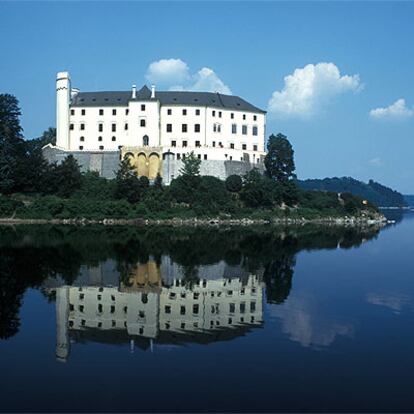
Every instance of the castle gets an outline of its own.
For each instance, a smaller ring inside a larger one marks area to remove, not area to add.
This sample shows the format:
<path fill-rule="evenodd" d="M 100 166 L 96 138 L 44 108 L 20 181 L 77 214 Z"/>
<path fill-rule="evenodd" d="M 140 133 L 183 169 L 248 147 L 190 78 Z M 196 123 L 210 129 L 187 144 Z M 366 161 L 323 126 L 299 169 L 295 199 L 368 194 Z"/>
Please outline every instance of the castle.
<path fill-rule="evenodd" d="M 191 151 L 201 160 L 200 173 L 204 175 L 212 175 L 222 179 L 234 174 L 242 174 L 253 168 L 263 169 L 266 119 L 266 112 L 235 96 L 206 92 L 170 91 L 156 91 L 153 85 L 150 90 L 146 85 L 138 90 L 134 84 L 131 91 L 83 92 L 71 87 L 69 72 L 58 72 L 56 84 L 57 104 L 56 122 L 57 134 L 56 146 L 48 145 L 43 148 L 44 155 L 49 162 L 60 162 L 71 153 L 75 157 L 83 170 L 97 171 L 106 178 L 113 178 L 119 166 L 120 160 L 127 156 L 136 169 L 139 176 L 146 176 L 152 181 L 159 173 L 166 185 L 179 175 L 183 160 Z"/>

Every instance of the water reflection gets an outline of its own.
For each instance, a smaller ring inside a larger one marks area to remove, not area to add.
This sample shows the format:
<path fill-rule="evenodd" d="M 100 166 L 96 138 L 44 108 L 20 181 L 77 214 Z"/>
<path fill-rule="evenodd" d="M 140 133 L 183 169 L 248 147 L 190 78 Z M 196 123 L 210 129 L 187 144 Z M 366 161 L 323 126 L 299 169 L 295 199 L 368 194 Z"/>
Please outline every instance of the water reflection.
<path fill-rule="evenodd" d="M 290 300 L 281 307 L 274 307 L 270 309 L 271 316 L 280 319 L 282 326 L 282 331 L 287 334 L 290 340 L 300 343 L 303 347 L 310 347 L 317 348 L 326 347 L 332 344 L 338 336 L 352 337 L 354 332 L 354 326 L 348 322 L 334 319 L 329 313 L 323 311 L 319 302 L 312 296 L 302 294 Z"/>
<path fill-rule="evenodd" d="M 131 343 L 132 348 L 148 349 L 155 344 L 182 344 L 190 342 L 205 343 L 229 339 L 245 334 L 263 323 L 263 301 L 272 304 L 273 314 L 282 321 L 284 332 L 293 340 L 305 345 L 329 345 L 337 335 L 352 335 L 353 327 L 337 320 L 318 320 L 313 316 L 319 302 L 310 298 L 288 300 L 293 284 L 297 253 L 301 250 L 351 248 L 377 236 L 379 228 L 321 228 L 310 226 L 285 228 L 205 229 L 90 227 L 42 227 L 1 228 L 0 237 L 0 339 L 8 339 L 18 333 L 20 323 L 19 312 L 26 288 L 38 288 L 50 302 L 56 300 L 57 332 L 57 356 L 64 361 L 69 355 L 71 342 L 92 341 L 114 343 Z"/>
<path fill-rule="evenodd" d="M 249 274 L 240 267 L 230 266 L 223 262 L 210 266 L 202 266 L 199 270 L 199 277 L 189 285 L 187 271 L 176 265 L 167 257 L 163 257 L 160 266 L 153 260 L 138 265 L 130 273 L 127 281 L 122 281 L 118 287 L 105 284 L 117 271 L 108 264 L 92 268 L 83 269 L 81 277 L 75 286 L 64 285 L 47 289 L 56 299 L 57 342 L 56 354 L 59 359 L 66 360 L 70 352 L 70 343 L 89 341 L 112 343 L 129 342 L 132 352 L 136 346 L 142 349 L 153 349 L 153 344 L 182 344 L 187 342 L 206 343 L 231 339 L 244 334 L 254 327 L 260 326 L 263 321 L 262 303 L 263 299 L 263 289 L 260 275 Z"/>

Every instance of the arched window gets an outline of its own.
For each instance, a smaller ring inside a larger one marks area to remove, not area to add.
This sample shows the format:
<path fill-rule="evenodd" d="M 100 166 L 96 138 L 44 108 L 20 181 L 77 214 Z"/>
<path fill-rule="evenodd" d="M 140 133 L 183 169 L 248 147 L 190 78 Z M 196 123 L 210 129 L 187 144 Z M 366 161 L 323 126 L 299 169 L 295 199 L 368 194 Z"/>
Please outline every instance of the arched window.
<path fill-rule="evenodd" d="M 149 144 L 149 137 L 146 135 L 144 135 L 143 140 L 143 146 L 148 146 Z"/>

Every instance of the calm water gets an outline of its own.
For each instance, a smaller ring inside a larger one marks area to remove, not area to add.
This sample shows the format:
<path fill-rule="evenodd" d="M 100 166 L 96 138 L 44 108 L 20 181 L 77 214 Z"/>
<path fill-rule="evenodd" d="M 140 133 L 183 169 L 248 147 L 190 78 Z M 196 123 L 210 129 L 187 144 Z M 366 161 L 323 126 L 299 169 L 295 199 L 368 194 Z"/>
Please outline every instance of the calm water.
<path fill-rule="evenodd" d="M 414 411 L 413 375 L 414 369 L 414 214 L 406 213 L 397 223 L 382 230 L 323 229 L 312 227 L 289 229 L 206 230 L 93 228 L 0 228 L 0 411 L 11 411 L 357 411 Z"/>

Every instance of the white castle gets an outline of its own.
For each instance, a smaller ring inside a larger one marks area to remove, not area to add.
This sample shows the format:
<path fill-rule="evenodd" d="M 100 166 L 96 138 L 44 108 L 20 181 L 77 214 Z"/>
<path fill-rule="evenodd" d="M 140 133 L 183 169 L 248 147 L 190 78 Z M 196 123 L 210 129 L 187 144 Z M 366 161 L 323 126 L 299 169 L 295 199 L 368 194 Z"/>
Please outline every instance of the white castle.
<path fill-rule="evenodd" d="M 131 91 L 91 92 L 83 92 L 71 87 L 69 72 L 58 72 L 56 86 L 57 100 L 57 114 L 56 118 L 57 136 L 56 146 L 49 145 L 44 148 L 44 155 L 50 161 L 61 161 L 70 153 L 77 159 L 83 170 L 94 170 L 108 178 L 112 178 L 121 158 L 128 156 L 140 176 L 146 176 L 152 181 L 159 173 L 166 184 L 179 175 L 183 160 L 188 153 L 193 152 L 201 161 L 201 174 L 215 176 L 223 179 L 232 174 L 243 174 L 254 167 L 263 169 L 266 117 L 266 112 L 252 105 L 239 97 L 208 92 L 166 91 L 156 91 L 153 85 L 150 90 L 146 85 L 138 90 L 134 84 Z"/>

